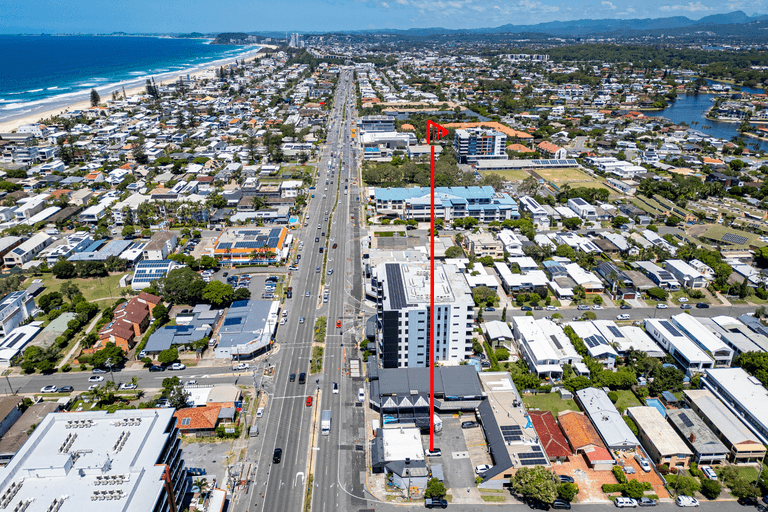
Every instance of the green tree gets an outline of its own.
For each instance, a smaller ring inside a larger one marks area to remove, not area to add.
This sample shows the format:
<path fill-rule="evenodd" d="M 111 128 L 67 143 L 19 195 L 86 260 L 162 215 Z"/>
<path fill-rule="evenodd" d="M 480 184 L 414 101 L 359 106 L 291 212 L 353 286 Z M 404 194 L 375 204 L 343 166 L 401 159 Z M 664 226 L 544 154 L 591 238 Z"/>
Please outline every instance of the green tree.
<path fill-rule="evenodd" d="M 62 259 L 55 263 L 51 270 L 52 274 L 58 279 L 73 279 L 76 275 L 76 268 L 74 264 L 66 260 Z"/>
<path fill-rule="evenodd" d="M 135 235 L 136 231 L 135 227 L 132 225 L 128 224 L 123 227 L 122 232 L 121 232 L 123 237 L 132 237 Z"/>
<path fill-rule="evenodd" d="M 498 296 L 494 290 L 489 287 L 485 286 L 478 286 L 473 290 L 472 294 L 476 305 L 481 306 L 490 302 L 494 301 Z"/>
<path fill-rule="evenodd" d="M 82 295 L 78 285 L 71 281 L 65 281 L 60 288 L 61 293 L 64 294 L 71 303 L 75 297 Z"/>
<path fill-rule="evenodd" d="M 538 500 L 545 503 L 552 503 L 556 497 L 557 493 L 557 486 L 553 479 L 552 473 L 543 466 L 534 466 L 532 467 L 521 467 L 510 479 L 511 484 L 516 493 L 527 499 Z"/>
<path fill-rule="evenodd" d="M 108 359 L 109 359 L 113 366 L 118 366 L 126 360 L 125 355 L 121 348 L 117 346 L 112 342 L 108 342 L 104 348 L 94 353 L 90 360 L 90 362 L 94 368 L 98 368 L 103 367 Z"/>
<path fill-rule="evenodd" d="M 91 89 L 90 96 L 90 102 L 92 107 L 95 107 L 99 105 L 100 101 L 100 96 L 96 90 L 95 89 Z"/>
<path fill-rule="evenodd" d="M 174 347 L 161 351 L 158 355 L 158 361 L 162 364 L 166 365 L 171 364 L 178 361 L 179 357 L 178 353 L 178 349 Z"/>
<path fill-rule="evenodd" d="M 624 493 L 627 496 L 636 500 L 638 500 L 643 497 L 645 492 L 645 488 L 642 482 L 637 481 L 636 479 L 632 479 L 625 484 Z"/>
<path fill-rule="evenodd" d="M 576 258 L 576 251 L 570 246 L 566 244 L 561 244 L 556 247 L 555 253 L 556 256 L 561 257 L 568 258 L 572 260 Z"/>
<path fill-rule="evenodd" d="M 204 255 L 200 257 L 198 264 L 200 268 L 205 270 L 217 268 L 218 266 L 218 260 L 212 256 Z"/>
<path fill-rule="evenodd" d="M 577 229 L 581 226 L 582 222 L 581 218 L 576 217 L 572 217 L 572 218 L 565 219 L 562 223 L 564 227 L 573 230 Z"/>
<path fill-rule="evenodd" d="M 222 307 L 231 304 L 234 297 L 234 292 L 232 287 L 219 281 L 213 280 L 204 287 L 202 296 L 204 300 L 217 307 Z"/>
<path fill-rule="evenodd" d="M 678 495 L 694 496 L 696 492 L 700 491 L 701 486 L 698 480 L 691 477 L 687 477 L 678 475 L 673 487 Z"/>
<path fill-rule="evenodd" d="M 444 485 L 438 478 L 433 478 L 428 481 L 424 496 L 427 498 L 443 498 L 447 494 L 447 490 Z"/>
<path fill-rule="evenodd" d="M 742 477 L 737 477 L 730 486 L 732 495 L 737 499 L 748 498 L 757 498 L 759 494 L 759 490 L 746 479 Z"/>
<path fill-rule="evenodd" d="M 708 500 L 714 500 L 718 498 L 721 492 L 722 487 L 719 481 L 714 480 L 704 479 L 701 483 L 701 494 L 705 496 Z"/>
<path fill-rule="evenodd" d="M 579 488 L 577 484 L 568 482 L 566 482 L 557 486 L 557 494 L 559 498 L 565 500 L 569 502 L 573 500 L 578 493 L 579 492 Z"/>
<path fill-rule="evenodd" d="M 621 227 L 621 226 L 629 223 L 629 218 L 622 216 L 618 216 L 614 217 L 611 222 L 612 226 L 617 229 Z"/>
<path fill-rule="evenodd" d="M 251 298 L 251 293 L 249 289 L 247 288 L 237 288 L 239 289 L 235 290 L 233 298 L 233 302 L 237 301 L 248 300 Z"/>
<path fill-rule="evenodd" d="M 169 313 L 168 308 L 164 304 L 160 303 L 153 308 L 152 312 L 152 316 L 154 320 L 159 320 L 161 324 L 167 322 Z"/>
<path fill-rule="evenodd" d="M 165 278 L 156 281 L 156 286 L 165 301 L 175 304 L 186 304 L 195 305 L 201 302 L 203 291 L 206 286 L 200 275 L 187 266 L 182 268 L 171 270 Z"/>
<path fill-rule="evenodd" d="M 53 310 L 62 306 L 63 304 L 63 295 L 59 292 L 50 292 L 40 296 L 37 302 L 38 307 L 43 310 L 47 314 Z"/>
<path fill-rule="evenodd" d="M 666 301 L 669 295 L 666 291 L 662 289 L 657 287 L 653 287 L 648 290 L 647 293 L 650 297 L 658 301 Z"/>
<path fill-rule="evenodd" d="M 461 247 L 456 246 L 452 246 L 448 248 L 447 248 L 445 252 L 445 257 L 451 259 L 456 258 L 460 258 L 464 257 L 464 253 Z"/>

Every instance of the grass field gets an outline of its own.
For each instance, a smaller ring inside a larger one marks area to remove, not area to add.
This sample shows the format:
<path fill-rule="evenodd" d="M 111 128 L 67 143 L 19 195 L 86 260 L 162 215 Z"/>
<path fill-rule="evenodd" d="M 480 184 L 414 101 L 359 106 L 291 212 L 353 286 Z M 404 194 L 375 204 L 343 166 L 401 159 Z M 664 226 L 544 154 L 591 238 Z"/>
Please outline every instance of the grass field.
<path fill-rule="evenodd" d="M 598 181 L 591 180 L 589 181 L 583 181 L 569 182 L 571 189 L 581 187 L 585 188 L 602 189 L 608 190 L 611 194 L 615 194 L 619 193 L 615 190 Z"/>
<path fill-rule="evenodd" d="M 574 168 L 566 168 L 564 169 L 537 169 L 535 172 L 546 180 L 555 183 L 560 183 L 576 181 L 584 181 L 586 182 L 591 181 L 589 176 L 578 169 Z"/>
<path fill-rule="evenodd" d="M 548 410 L 556 417 L 559 412 L 567 410 L 579 411 L 580 410 L 575 401 L 570 399 L 566 400 L 561 399 L 558 393 L 547 393 L 549 394 L 527 395 L 522 396 L 526 408 L 536 408 L 542 410 Z"/>
<path fill-rule="evenodd" d="M 642 406 L 642 405 L 635 395 L 629 390 L 617 390 L 616 392 L 619 396 L 619 398 L 614 406 L 624 408 L 638 406 Z"/>
<path fill-rule="evenodd" d="M 514 181 L 521 181 L 531 176 L 529 172 L 524 170 L 499 170 L 497 171 L 481 171 L 481 175 L 485 176 L 491 174 L 496 174 L 501 176 L 507 180 Z"/>
<path fill-rule="evenodd" d="M 44 293 L 60 290 L 62 284 L 66 281 L 72 281 L 78 286 L 85 299 L 90 302 L 108 297 L 120 298 L 120 289 L 118 286 L 120 279 L 124 274 L 120 273 L 106 277 L 100 278 L 61 280 L 55 278 L 50 272 L 42 275 L 39 279 L 42 279 L 46 289 Z M 33 280 L 28 280 L 30 285 Z"/>

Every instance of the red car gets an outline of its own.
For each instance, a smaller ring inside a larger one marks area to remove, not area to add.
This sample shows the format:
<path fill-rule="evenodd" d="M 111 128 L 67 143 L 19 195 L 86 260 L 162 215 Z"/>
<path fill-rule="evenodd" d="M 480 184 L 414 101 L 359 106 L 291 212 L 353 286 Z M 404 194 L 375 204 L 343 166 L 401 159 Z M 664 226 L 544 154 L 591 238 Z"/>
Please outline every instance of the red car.
<path fill-rule="evenodd" d="M 306 405 L 307 407 L 311 407 L 312 405 L 312 396 L 308 396 L 306 399 Z"/>
<path fill-rule="evenodd" d="M 336 323 L 336 327 L 339 328 L 341 328 L 341 319 L 338 319 Z"/>

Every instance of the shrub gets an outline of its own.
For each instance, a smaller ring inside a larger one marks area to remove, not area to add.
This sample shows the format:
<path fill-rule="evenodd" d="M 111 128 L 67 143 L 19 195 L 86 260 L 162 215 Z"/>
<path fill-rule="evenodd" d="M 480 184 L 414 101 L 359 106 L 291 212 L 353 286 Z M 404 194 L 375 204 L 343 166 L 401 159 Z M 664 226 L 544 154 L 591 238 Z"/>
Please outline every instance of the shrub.
<path fill-rule="evenodd" d="M 721 492 L 722 487 L 719 481 L 712 480 L 706 479 L 701 482 L 701 494 L 705 496 L 708 500 L 714 500 L 718 498 Z"/>
<path fill-rule="evenodd" d="M 657 470 L 663 475 L 668 475 L 670 472 L 669 466 L 666 464 L 662 464 L 664 465 L 657 465 Z"/>
<path fill-rule="evenodd" d="M 609 398 L 614 404 L 618 401 L 619 397 L 618 393 L 614 391 L 611 391 L 607 394 Z"/>
<path fill-rule="evenodd" d="M 557 493 L 558 497 L 569 502 L 573 500 L 576 495 L 579 491 L 578 484 L 566 482 L 559 485 L 557 489 Z"/>
<path fill-rule="evenodd" d="M 72 370 L 72 366 L 71 365 L 67 363 L 61 367 L 61 370 L 66 373 L 66 372 L 70 372 Z"/>
<path fill-rule="evenodd" d="M 87 367 L 85 363 L 82 363 L 80 366 L 80 371 L 86 371 L 87 369 Z"/>
<path fill-rule="evenodd" d="M 618 482 L 622 484 L 626 484 L 627 483 L 627 479 L 622 467 L 617 465 L 613 465 L 612 471 Z"/>
<path fill-rule="evenodd" d="M 140 360 L 144 365 L 145 368 L 152 366 L 152 359 L 148 357 L 145 357 Z"/>
<path fill-rule="evenodd" d="M 645 490 L 645 486 L 640 482 L 634 479 L 633 479 L 625 485 L 624 493 L 627 496 L 636 500 L 640 499 L 644 494 Z"/>
<path fill-rule="evenodd" d="M 604 493 L 608 493 L 623 492 L 625 487 L 625 484 L 603 484 L 602 486 L 602 490 Z"/>
<path fill-rule="evenodd" d="M 678 476 L 674 486 L 673 486 L 675 490 L 678 495 L 685 495 L 692 496 L 701 489 L 701 484 L 695 479 L 691 477 Z"/>
<path fill-rule="evenodd" d="M 498 348 L 495 350 L 495 354 L 497 361 L 505 361 L 510 358 L 509 357 L 509 351 L 505 348 Z"/>
<path fill-rule="evenodd" d="M 690 474 L 693 476 L 701 478 L 703 474 L 702 473 L 698 468 L 698 464 L 695 462 L 691 462 L 689 469 Z"/>

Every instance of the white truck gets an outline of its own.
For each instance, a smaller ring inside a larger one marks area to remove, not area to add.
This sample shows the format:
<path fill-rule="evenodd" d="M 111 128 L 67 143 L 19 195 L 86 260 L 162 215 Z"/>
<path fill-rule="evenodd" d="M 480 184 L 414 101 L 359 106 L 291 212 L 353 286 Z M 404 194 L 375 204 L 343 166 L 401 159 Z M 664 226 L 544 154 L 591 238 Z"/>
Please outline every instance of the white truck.
<path fill-rule="evenodd" d="M 323 410 L 321 414 L 321 434 L 325 436 L 330 434 L 331 428 L 332 415 L 331 410 Z"/>

